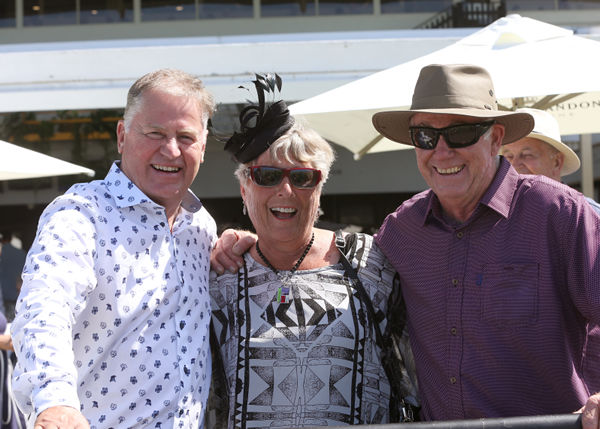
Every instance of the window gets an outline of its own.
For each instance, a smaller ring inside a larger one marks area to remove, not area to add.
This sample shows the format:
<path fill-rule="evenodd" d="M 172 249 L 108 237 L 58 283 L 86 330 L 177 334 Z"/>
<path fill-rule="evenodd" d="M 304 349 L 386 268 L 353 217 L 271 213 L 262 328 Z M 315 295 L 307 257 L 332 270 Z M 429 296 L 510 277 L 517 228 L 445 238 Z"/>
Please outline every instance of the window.
<path fill-rule="evenodd" d="M 181 20 L 190 20 L 196 18 L 195 4 L 195 0 L 142 0 L 141 7 L 142 21 L 158 21 Z"/>
<path fill-rule="evenodd" d="M 23 0 L 24 10 L 24 26 L 69 25 L 77 23 L 76 10 L 76 0 Z"/>
<path fill-rule="evenodd" d="M 367 14 L 373 14 L 373 0 L 261 0 L 261 17 L 280 16 L 304 16 L 327 15 Z"/>
<path fill-rule="evenodd" d="M 552 10 L 556 9 L 555 0 L 506 0 L 506 8 L 507 12 L 512 11 L 512 12 L 524 10 L 528 11 L 541 10 Z"/>
<path fill-rule="evenodd" d="M 133 0 L 80 0 L 80 18 L 79 22 L 82 24 L 95 23 L 105 23 L 128 22 L 133 22 Z"/>
<path fill-rule="evenodd" d="M 314 16 L 316 13 L 316 7 L 315 0 L 261 0 L 261 17 L 287 16 Z"/>
<path fill-rule="evenodd" d="M 381 0 L 381 9 L 382 13 L 412 13 L 435 12 L 439 12 L 448 8 L 452 5 L 452 0 Z"/>
<path fill-rule="evenodd" d="M 198 0 L 198 17 L 201 19 L 238 18 L 244 17 L 249 18 L 253 18 L 253 4 L 252 0 Z"/>
<path fill-rule="evenodd" d="M 16 27 L 15 4 L 15 0 L 4 0 L 0 2 L 0 28 L 5 27 Z"/>
<path fill-rule="evenodd" d="M 579 9 L 577 10 L 586 9 L 600 9 L 600 0 L 560 0 L 558 8 L 561 9 Z"/>
<path fill-rule="evenodd" d="M 373 14 L 373 0 L 319 0 L 318 5 L 318 15 L 337 15 L 360 14 Z"/>

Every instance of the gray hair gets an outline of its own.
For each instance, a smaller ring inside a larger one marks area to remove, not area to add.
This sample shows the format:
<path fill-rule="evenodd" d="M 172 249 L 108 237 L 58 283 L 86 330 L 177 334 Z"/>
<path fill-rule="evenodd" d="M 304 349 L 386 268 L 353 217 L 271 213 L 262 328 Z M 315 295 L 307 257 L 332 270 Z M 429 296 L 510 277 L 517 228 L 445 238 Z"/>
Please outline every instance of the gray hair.
<path fill-rule="evenodd" d="M 319 169 L 322 175 L 322 179 L 318 187 L 321 188 L 328 178 L 331 167 L 335 158 L 335 154 L 331 145 L 314 130 L 305 126 L 296 119 L 294 125 L 283 135 L 272 144 L 268 150 L 270 155 L 273 160 L 284 160 L 290 163 L 299 162 L 307 163 L 313 168 Z M 245 164 L 240 163 L 234 173 L 240 183 L 246 178 L 245 171 L 254 162 L 251 161 Z"/>
<path fill-rule="evenodd" d="M 128 130 L 132 119 L 139 110 L 145 91 L 156 89 L 172 95 L 193 97 L 197 100 L 202 110 L 202 119 L 205 127 L 215 111 L 216 105 L 213 97 L 205 87 L 202 81 L 197 77 L 183 71 L 174 69 L 161 69 L 150 73 L 141 77 L 130 87 L 127 97 L 127 102 L 124 113 L 124 121 L 125 129 Z"/>

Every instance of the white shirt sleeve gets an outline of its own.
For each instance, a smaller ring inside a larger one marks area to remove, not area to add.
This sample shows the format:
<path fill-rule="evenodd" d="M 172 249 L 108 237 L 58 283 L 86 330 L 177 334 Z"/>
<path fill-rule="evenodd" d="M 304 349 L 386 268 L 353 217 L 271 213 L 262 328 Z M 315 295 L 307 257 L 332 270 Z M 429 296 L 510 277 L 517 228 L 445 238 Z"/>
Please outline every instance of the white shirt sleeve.
<path fill-rule="evenodd" d="M 28 254 L 23 276 L 23 284 L 17 305 L 17 314 L 11 328 L 14 346 L 18 359 L 13 378 L 13 389 L 19 405 L 24 412 L 38 414 L 45 409 L 57 405 L 65 405 L 80 409 L 80 403 L 77 394 L 77 371 L 74 363 L 73 342 L 73 324 L 77 314 L 84 308 L 86 295 L 96 284 L 94 262 L 96 257 L 93 218 L 85 205 L 67 197 L 60 197 L 47 208 L 41 217 L 36 238 Z"/>

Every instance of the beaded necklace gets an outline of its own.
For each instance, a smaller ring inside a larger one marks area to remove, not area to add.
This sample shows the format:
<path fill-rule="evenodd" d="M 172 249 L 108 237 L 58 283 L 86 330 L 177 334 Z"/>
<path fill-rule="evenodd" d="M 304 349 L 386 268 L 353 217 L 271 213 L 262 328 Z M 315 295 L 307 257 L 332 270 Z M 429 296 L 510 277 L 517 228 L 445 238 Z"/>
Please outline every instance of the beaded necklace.
<path fill-rule="evenodd" d="M 302 262 L 309 252 L 312 246 L 315 237 L 313 232 L 310 240 L 303 253 L 287 275 L 285 277 L 281 276 L 279 271 L 271 264 L 265 256 L 260 249 L 259 242 L 256 242 L 256 249 L 258 254 L 267 267 L 271 269 L 278 277 L 282 283 L 290 278 L 300 266 Z M 278 289 L 276 301 L 282 303 L 289 303 L 289 291 L 290 291 L 288 286 L 282 285 Z"/>

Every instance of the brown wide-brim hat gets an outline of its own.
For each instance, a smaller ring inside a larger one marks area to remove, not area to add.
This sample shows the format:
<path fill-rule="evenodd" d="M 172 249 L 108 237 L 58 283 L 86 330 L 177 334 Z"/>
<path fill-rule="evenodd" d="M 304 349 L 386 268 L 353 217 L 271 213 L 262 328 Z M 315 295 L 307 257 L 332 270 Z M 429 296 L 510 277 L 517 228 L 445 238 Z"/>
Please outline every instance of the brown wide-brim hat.
<path fill-rule="evenodd" d="M 409 120 L 416 113 L 449 114 L 480 118 L 486 120 L 494 120 L 505 127 L 504 144 L 515 141 L 527 135 L 534 127 L 534 119 L 529 113 L 506 111 L 499 111 L 491 76 L 484 68 L 473 65 L 447 65 L 433 64 L 424 67 L 421 71 L 415 86 L 410 110 L 400 110 L 379 112 L 373 115 L 372 120 L 374 126 L 378 132 L 389 139 L 399 143 L 412 145 L 409 130 Z"/>

